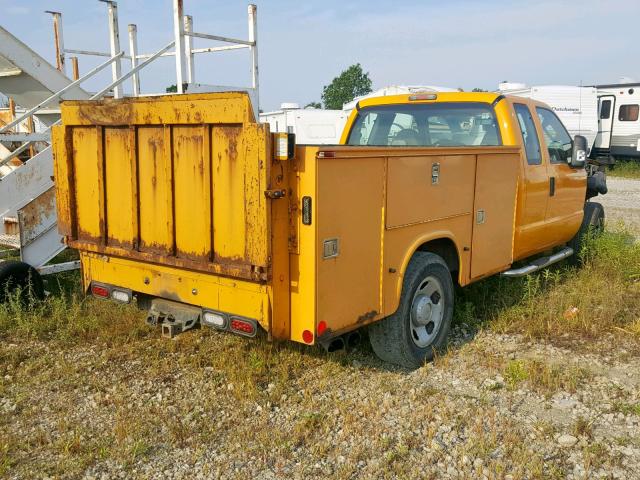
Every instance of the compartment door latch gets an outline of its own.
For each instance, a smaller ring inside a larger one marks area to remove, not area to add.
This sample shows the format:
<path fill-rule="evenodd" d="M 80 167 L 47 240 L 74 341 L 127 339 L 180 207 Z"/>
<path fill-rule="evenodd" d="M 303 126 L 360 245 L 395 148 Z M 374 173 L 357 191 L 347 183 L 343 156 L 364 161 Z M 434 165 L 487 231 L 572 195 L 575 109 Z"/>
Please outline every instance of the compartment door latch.
<path fill-rule="evenodd" d="M 284 198 L 286 195 L 286 190 L 284 189 L 272 189 L 270 190 L 265 190 L 265 196 L 270 199 L 277 199 Z"/>

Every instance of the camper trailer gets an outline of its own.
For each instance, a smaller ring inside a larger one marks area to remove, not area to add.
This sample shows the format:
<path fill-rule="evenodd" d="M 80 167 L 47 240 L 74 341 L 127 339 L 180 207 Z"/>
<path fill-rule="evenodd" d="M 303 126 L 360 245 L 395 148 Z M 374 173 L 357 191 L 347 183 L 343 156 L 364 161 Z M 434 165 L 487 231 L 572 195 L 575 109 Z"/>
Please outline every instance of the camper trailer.
<path fill-rule="evenodd" d="M 598 110 L 599 126 L 593 152 L 600 157 L 612 157 L 616 159 L 629 159 L 640 160 L 640 83 L 623 83 L 596 86 L 598 93 Z"/>
<path fill-rule="evenodd" d="M 341 110 L 326 110 L 309 108 L 301 109 L 297 103 L 282 103 L 279 110 L 260 114 L 260 122 L 269 123 L 271 132 L 284 133 L 292 133 L 296 135 L 296 140 L 299 144 L 310 145 L 335 145 L 339 143 L 341 135 L 349 114 Z"/>
<path fill-rule="evenodd" d="M 572 136 L 581 135 L 587 138 L 589 149 L 593 148 L 599 131 L 598 114 L 598 90 L 594 87 L 583 87 L 556 85 L 540 86 L 533 86 L 529 87 L 521 83 L 502 82 L 499 86 L 499 92 L 533 99 L 548 104 L 558 116 Z"/>

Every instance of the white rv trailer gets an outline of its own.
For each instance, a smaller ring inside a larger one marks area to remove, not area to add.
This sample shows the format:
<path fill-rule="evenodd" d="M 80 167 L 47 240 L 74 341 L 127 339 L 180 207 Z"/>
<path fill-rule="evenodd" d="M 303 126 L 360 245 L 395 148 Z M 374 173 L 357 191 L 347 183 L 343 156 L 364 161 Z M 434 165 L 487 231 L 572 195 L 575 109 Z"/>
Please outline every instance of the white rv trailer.
<path fill-rule="evenodd" d="M 543 102 L 549 105 L 565 126 L 572 137 L 579 135 L 586 136 L 590 150 L 594 147 L 598 133 L 598 93 L 596 87 L 583 87 L 556 85 L 526 87 L 526 84 L 504 82 L 499 84 L 499 89 L 501 93 L 529 98 Z"/>
<path fill-rule="evenodd" d="M 282 103 L 280 110 L 260 114 L 260 122 L 269 123 L 271 132 L 286 133 L 294 133 L 296 137 L 296 143 L 308 145 L 335 145 L 339 143 L 341 135 L 349 114 L 341 110 L 301 109 L 297 103 Z"/>
<path fill-rule="evenodd" d="M 598 95 L 599 128 L 593 151 L 599 156 L 640 160 L 640 83 L 622 83 L 620 84 L 597 85 Z"/>

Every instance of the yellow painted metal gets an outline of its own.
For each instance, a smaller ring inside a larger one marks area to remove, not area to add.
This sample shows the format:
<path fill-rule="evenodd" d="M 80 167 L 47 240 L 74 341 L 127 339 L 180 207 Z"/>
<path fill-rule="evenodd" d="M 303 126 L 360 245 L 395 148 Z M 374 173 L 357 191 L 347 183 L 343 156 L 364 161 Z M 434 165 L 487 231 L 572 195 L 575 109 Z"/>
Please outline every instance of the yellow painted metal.
<path fill-rule="evenodd" d="M 172 209 L 173 205 L 172 196 L 173 180 L 171 146 L 171 130 L 170 126 L 149 127 L 138 127 L 138 167 L 139 187 L 138 191 L 139 203 L 139 220 L 140 230 L 139 247 L 141 251 L 169 255 L 173 252 L 173 233 L 174 229 Z"/>
<path fill-rule="evenodd" d="M 482 278 L 494 273 L 506 270 L 513 262 L 513 251 L 519 169 L 519 153 L 506 154 L 490 154 L 476 155 L 476 171 L 474 195 L 474 214 L 472 218 L 473 227 L 471 251 L 472 255 L 470 275 L 472 279 Z"/>
<path fill-rule="evenodd" d="M 318 322 L 325 321 L 332 331 L 341 331 L 367 323 L 380 316 L 382 310 L 381 273 L 382 251 L 381 234 L 384 221 L 382 214 L 385 203 L 385 179 L 386 157 L 372 156 L 345 159 L 338 155 L 334 158 L 319 159 L 317 166 L 316 220 L 317 240 L 317 256 L 316 317 Z M 337 242 L 337 255 L 326 257 L 324 243 Z"/>
<path fill-rule="evenodd" d="M 292 209 L 290 230 L 294 246 L 290 251 L 290 287 L 291 317 L 290 338 L 295 341 L 303 343 L 303 333 L 305 329 L 315 333 L 316 321 L 316 303 L 317 299 L 316 290 L 316 252 L 317 248 L 316 227 L 318 219 L 316 201 L 317 175 L 316 171 L 318 147 L 307 147 L 297 146 L 294 161 L 285 163 L 291 166 L 289 181 L 291 196 L 291 204 L 296 206 Z M 302 200 L 305 195 L 311 199 L 311 225 L 303 225 L 302 220 Z"/>
<path fill-rule="evenodd" d="M 151 264 L 123 258 L 111 257 L 84 252 L 81 256 L 84 284 L 87 289 L 91 280 L 128 288 L 146 294 L 241 316 L 257 320 L 265 330 L 269 330 L 270 316 L 268 285 L 219 276 L 172 267 Z"/>
<path fill-rule="evenodd" d="M 270 201 L 264 195 L 270 184 L 271 155 L 268 125 L 255 124 L 247 94 L 221 94 L 172 96 L 118 100 L 65 102 L 62 107 L 63 127 L 56 129 L 59 174 L 74 179 L 73 184 L 61 183 L 58 193 L 67 212 L 63 212 L 61 228 L 71 246 L 97 252 L 258 281 L 268 281 L 271 267 L 271 220 Z M 65 137 L 71 138 L 72 148 L 65 146 Z"/>

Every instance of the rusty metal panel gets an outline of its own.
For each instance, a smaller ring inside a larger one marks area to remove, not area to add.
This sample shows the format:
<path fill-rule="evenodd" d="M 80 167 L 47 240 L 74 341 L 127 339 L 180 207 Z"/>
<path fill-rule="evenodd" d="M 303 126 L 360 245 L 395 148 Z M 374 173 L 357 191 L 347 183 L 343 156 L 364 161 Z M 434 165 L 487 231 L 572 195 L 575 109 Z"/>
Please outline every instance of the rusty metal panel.
<path fill-rule="evenodd" d="M 211 191 L 209 155 L 204 146 L 208 144 L 209 126 L 175 126 L 173 130 L 173 152 L 174 174 L 176 251 L 177 257 L 200 261 L 209 261 L 211 254 L 211 204 L 210 197 Z"/>
<path fill-rule="evenodd" d="M 244 124 L 255 121 L 249 97 L 246 93 L 232 92 L 216 93 L 216 97 L 206 94 L 171 95 L 155 97 L 141 97 L 117 99 L 106 99 L 98 101 L 66 101 L 62 110 L 62 124 L 69 125 L 96 126 L 151 125 L 172 124 Z"/>
<path fill-rule="evenodd" d="M 268 126 L 255 124 L 247 94 L 222 94 L 192 95 L 97 102 L 72 102 L 63 104 L 62 109 L 71 148 L 65 148 L 64 135 L 56 135 L 57 171 L 69 180 L 58 185 L 60 198 L 70 197 L 60 212 L 69 219 L 64 228 L 70 245 L 82 250 L 254 280 L 267 280 L 271 272 L 271 201 L 264 196 L 271 183 L 271 157 Z"/>
<path fill-rule="evenodd" d="M 103 196 L 103 186 L 99 178 L 102 167 L 102 143 L 96 127 L 73 128 L 73 137 L 72 141 L 73 155 L 74 183 L 73 187 L 78 239 L 97 242 L 101 241 L 104 224 L 101 200 Z"/>
<path fill-rule="evenodd" d="M 132 183 L 132 178 L 135 162 L 130 161 L 135 150 L 132 137 L 128 128 L 104 128 L 104 171 L 106 215 L 106 235 L 108 244 L 128 248 L 133 247 L 137 233 L 137 229 L 133 219 L 137 217 L 136 209 L 137 204 Z"/>
<path fill-rule="evenodd" d="M 171 135 L 171 126 L 161 127 L 139 127 L 137 134 L 139 193 L 139 212 L 140 238 L 139 247 L 141 251 L 152 252 L 168 255 L 173 253 L 173 213 Z"/>
<path fill-rule="evenodd" d="M 72 154 L 73 152 L 71 130 L 63 126 L 54 126 L 52 129 L 52 146 L 54 161 L 54 177 L 57 187 L 57 200 L 56 205 L 58 230 L 61 235 L 69 237 L 74 235 L 75 211 L 75 204 L 73 196 L 73 161 Z"/>
<path fill-rule="evenodd" d="M 255 265 L 264 264 L 264 259 L 268 256 L 267 243 L 263 239 L 268 233 L 269 227 L 265 213 L 267 206 L 267 200 L 264 194 L 266 188 L 267 154 L 266 150 L 267 140 L 265 127 L 253 124 L 245 127 L 237 126 L 213 127 L 211 146 L 212 150 L 213 214 L 215 229 L 213 234 L 214 258 L 217 262 L 242 261 Z"/>

